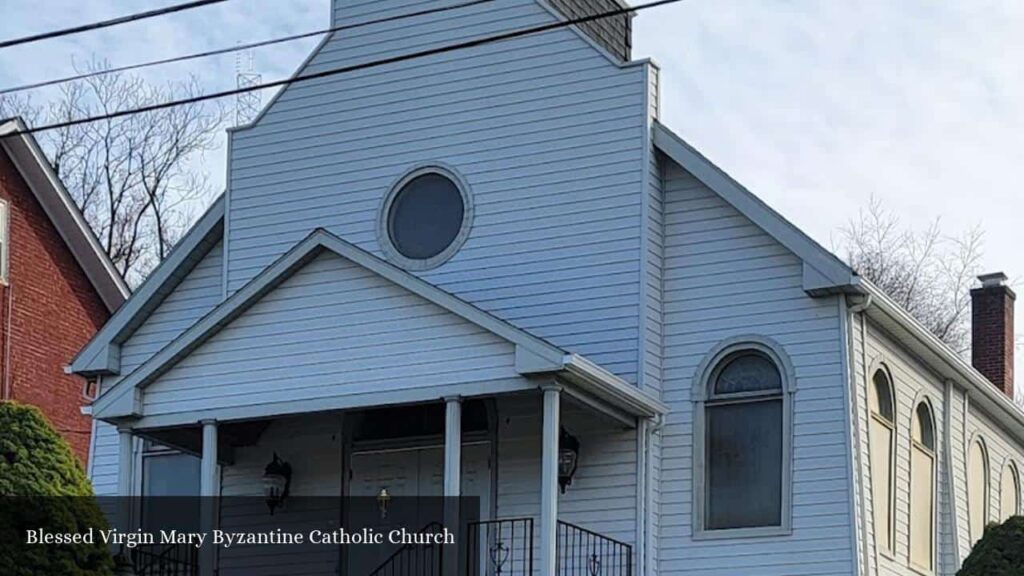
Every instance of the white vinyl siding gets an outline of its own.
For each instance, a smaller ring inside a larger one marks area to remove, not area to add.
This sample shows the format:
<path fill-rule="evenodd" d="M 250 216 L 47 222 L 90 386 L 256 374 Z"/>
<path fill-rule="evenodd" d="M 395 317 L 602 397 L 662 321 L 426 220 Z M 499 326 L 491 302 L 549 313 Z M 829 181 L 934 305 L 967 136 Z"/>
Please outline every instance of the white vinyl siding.
<path fill-rule="evenodd" d="M 853 567 L 847 444 L 842 357 L 838 300 L 831 298 L 812 299 L 803 291 L 801 261 L 679 166 L 665 159 L 663 170 L 664 201 L 664 360 L 663 399 L 671 408 L 662 432 L 661 510 L 659 552 L 661 574 L 792 576 L 852 574 Z M 725 339 L 757 333 L 779 342 L 793 362 L 796 376 L 792 426 L 792 533 L 784 536 L 707 540 L 693 539 L 693 495 L 694 413 L 691 388 L 699 365 L 713 347 Z"/>
<path fill-rule="evenodd" d="M 380 256 L 376 229 L 379 203 L 394 183 L 413 166 L 441 162 L 463 175 L 474 198 L 475 220 L 466 242 L 448 263 L 417 274 L 433 284 L 533 334 L 585 356 L 630 381 L 636 381 L 638 370 L 642 182 L 645 174 L 646 64 L 620 66 L 600 53 L 575 30 L 560 30 L 286 87 L 254 127 L 233 132 L 231 139 L 228 228 L 228 292 L 238 289 L 317 226 Z M 311 60 L 303 73 L 312 73 L 524 26 L 554 22 L 556 17 L 534 0 L 504 0 L 393 23 L 366 27 L 333 36 Z M 337 18 L 350 22 L 409 10 L 409 1 L 337 2 Z M 417 3 L 417 10 L 451 3 L 431 0 Z"/>

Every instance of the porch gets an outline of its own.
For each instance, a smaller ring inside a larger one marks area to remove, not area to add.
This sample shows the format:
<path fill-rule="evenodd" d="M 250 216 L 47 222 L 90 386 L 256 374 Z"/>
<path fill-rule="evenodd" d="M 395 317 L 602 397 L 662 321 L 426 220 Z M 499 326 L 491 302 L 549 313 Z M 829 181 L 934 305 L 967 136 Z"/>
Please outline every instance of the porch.
<path fill-rule="evenodd" d="M 135 446 L 137 436 L 197 456 L 202 496 L 221 496 L 217 512 L 205 519 L 204 529 L 240 530 L 252 524 L 254 511 L 238 505 L 236 498 L 264 497 L 263 476 L 275 457 L 290 468 L 287 497 L 273 513 L 274 523 L 296 526 L 309 520 L 310 507 L 316 507 L 316 517 L 336 526 L 346 526 L 348 498 L 474 497 L 479 506 L 462 527 L 466 545 L 459 547 L 458 558 L 445 558 L 445 546 L 412 545 L 378 549 L 379 556 L 354 568 L 349 546 L 318 546 L 303 553 L 301 574 L 361 574 L 383 576 L 456 573 L 474 576 L 543 574 L 577 576 L 632 576 L 642 564 L 637 548 L 647 528 L 644 515 L 647 421 L 582 396 L 571 384 L 551 379 L 530 391 L 489 396 L 451 396 L 439 401 L 405 405 L 384 405 L 254 420 L 205 420 L 198 425 L 148 429 L 122 429 L 121 439 L 132 466 L 142 469 Z M 258 565 L 262 574 L 291 574 L 294 560 L 268 549 L 237 548 L 213 550 L 204 547 L 199 555 L 159 548 L 136 552 L 138 575 L 251 574 Z M 568 476 L 566 467 L 559 471 L 560 447 L 567 459 L 570 445 L 576 450 L 578 466 Z M 259 513 L 271 518 L 265 505 Z M 318 497 L 315 505 L 302 498 Z M 415 528 L 428 530 L 429 521 Z"/>

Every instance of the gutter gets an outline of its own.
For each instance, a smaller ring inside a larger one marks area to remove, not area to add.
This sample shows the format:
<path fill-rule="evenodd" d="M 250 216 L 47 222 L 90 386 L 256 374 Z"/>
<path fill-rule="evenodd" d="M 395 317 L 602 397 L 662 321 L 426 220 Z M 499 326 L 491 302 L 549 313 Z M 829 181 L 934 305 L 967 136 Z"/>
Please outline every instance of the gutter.
<path fill-rule="evenodd" d="M 898 323 L 905 329 L 921 344 L 938 356 L 940 360 L 964 382 L 964 386 L 975 391 L 998 407 L 1004 416 L 1020 429 L 1024 429 L 1024 411 L 978 371 L 971 366 L 878 288 L 867 280 L 862 279 L 860 285 L 873 300 L 875 304 L 874 308 Z M 1018 438 L 1024 439 L 1024 434 L 1017 434 Z"/>
<path fill-rule="evenodd" d="M 652 418 L 668 413 L 669 409 L 664 403 L 589 360 L 576 354 L 566 354 L 562 360 L 561 371 L 570 376 L 577 385 L 595 395 L 613 402 L 636 416 Z"/>

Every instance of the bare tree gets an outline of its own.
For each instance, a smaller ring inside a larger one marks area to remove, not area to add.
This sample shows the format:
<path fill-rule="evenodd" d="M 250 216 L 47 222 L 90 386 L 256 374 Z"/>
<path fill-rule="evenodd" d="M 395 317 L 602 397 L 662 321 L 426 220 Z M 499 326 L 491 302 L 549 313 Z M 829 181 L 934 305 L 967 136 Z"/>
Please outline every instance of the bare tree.
<path fill-rule="evenodd" d="M 847 262 L 861 275 L 877 285 L 940 339 L 962 355 L 970 351 L 970 289 L 980 268 L 983 234 L 977 227 L 955 236 L 943 234 L 938 219 L 924 230 L 917 231 L 904 227 L 896 215 L 883 207 L 879 200 L 872 198 L 871 203 L 839 231 L 839 251 L 846 254 Z"/>
<path fill-rule="evenodd" d="M 209 182 L 197 165 L 204 153 L 217 148 L 217 138 L 228 117 L 225 108 L 211 103 L 197 103 L 110 119 L 38 133 L 38 138 L 58 174 L 116 266 L 129 283 L 135 286 L 163 259 L 191 223 L 194 207 L 211 193 Z M 28 97 L 0 97 L 0 117 L 20 115 L 32 126 L 98 115 L 201 94 L 196 77 L 158 87 L 137 76 L 107 73 L 62 85 L 56 98 L 45 104 L 38 104 Z M 106 63 L 94 62 L 85 67 L 86 72 L 105 69 Z"/>

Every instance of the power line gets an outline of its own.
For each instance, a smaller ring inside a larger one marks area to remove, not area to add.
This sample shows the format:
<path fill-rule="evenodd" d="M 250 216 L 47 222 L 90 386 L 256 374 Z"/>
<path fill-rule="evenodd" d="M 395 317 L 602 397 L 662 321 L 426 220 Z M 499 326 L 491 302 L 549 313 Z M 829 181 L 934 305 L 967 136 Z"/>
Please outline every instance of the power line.
<path fill-rule="evenodd" d="M 9 133 L 1 138 L 62 128 L 103 120 L 110 119 L 228 97 L 250 91 L 278 87 L 377 67 L 381 66 L 488 44 L 540 33 L 615 16 L 636 12 L 676 3 L 683 0 L 658 0 L 644 4 L 527 28 L 480 38 L 454 44 L 328 70 L 320 72 L 261 84 L 249 87 L 239 88 L 203 95 L 99 115 L 49 124 Z"/>
<path fill-rule="evenodd" d="M 47 32 L 32 35 L 8 40 L 0 41 L 0 48 L 5 48 L 17 45 L 99 29 L 132 22 L 219 3 L 228 0 L 195 0 L 190 2 L 169 6 L 144 12 L 131 14 L 103 21 Z"/>
<path fill-rule="evenodd" d="M 467 2 L 424 10 L 329 28 L 229 47 L 117 67 L 72 75 L 56 79 L 23 85 L 11 88 L 0 89 L 0 95 L 44 87 L 93 77 L 166 64 L 174 63 L 284 43 L 331 33 L 350 30 L 373 25 L 433 14 L 490 2 L 495 0 L 474 0 Z"/>

